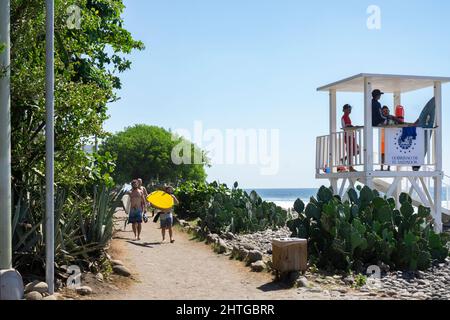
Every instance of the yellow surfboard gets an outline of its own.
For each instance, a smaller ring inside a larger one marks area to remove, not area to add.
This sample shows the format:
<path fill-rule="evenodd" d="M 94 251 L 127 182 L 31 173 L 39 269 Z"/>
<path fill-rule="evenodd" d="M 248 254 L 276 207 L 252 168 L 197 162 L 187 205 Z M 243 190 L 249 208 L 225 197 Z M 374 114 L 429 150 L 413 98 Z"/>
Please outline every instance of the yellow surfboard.
<path fill-rule="evenodd" d="M 152 206 L 158 209 L 162 210 L 166 210 L 170 209 L 174 206 L 174 202 L 173 197 L 169 194 L 163 191 L 156 191 L 147 196 L 147 200 Z"/>

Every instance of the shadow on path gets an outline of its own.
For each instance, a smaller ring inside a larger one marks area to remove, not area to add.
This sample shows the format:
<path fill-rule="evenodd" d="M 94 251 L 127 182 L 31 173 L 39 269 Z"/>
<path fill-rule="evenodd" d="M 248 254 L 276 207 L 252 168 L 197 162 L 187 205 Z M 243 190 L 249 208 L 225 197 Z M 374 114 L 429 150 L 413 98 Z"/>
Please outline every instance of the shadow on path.
<path fill-rule="evenodd" d="M 149 248 L 153 248 L 153 246 L 160 245 L 162 244 L 159 242 L 150 242 L 152 243 L 147 242 L 141 243 L 130 240 L 125 241 L 136 246 L 144 247 Z"/>
<path fill-rule="evenodd" d="M 292 289 L 289 286 L 281 282 L 273 281 L 271 282 L 270 282 L 258 287 L 257 289 L 262 290 L 260 291 L 266 292 L 279 291 Z"/>

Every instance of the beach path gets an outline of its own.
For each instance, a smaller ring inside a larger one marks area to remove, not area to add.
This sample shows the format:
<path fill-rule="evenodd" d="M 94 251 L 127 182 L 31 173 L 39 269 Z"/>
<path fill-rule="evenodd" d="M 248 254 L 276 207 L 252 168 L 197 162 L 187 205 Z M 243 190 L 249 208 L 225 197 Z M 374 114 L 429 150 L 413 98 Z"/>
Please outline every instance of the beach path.
<path fill-rule="evenodd" d="M 197 241 L 190 235 L 179 230 L 174 230 L 175 244 L 161 243 L 161 236 L 159 226 L 151 221 L 143 225 L 141 241 L 133 241 L 133 235 L 130 224 L 123 231 L 123 221 L 125 214 L 119 210 L 117 216 L 122 219 L 119 224 L 122 229 L 117 232 L 112 243 L 112 249 L 113 259 L 119 259 L 132 271 L 133 279 L 130 284 L 123 288 L 93 295 L 91 299 L 137 300 L 148 299 L 169 299 L 173 300 L 184 299 L 197 299 L 201 300 L 216 299 L 252 299 L 256 300 L 267 299 L 331 299 L 318 293 L 301 292 L 297 289 L 287 288 L 282 284 L 273 282 L 273 276 L 268 273 L 253 273 L 240 261 L 232 260 L 227 256 L 215 254 L 209 246 Z"/>

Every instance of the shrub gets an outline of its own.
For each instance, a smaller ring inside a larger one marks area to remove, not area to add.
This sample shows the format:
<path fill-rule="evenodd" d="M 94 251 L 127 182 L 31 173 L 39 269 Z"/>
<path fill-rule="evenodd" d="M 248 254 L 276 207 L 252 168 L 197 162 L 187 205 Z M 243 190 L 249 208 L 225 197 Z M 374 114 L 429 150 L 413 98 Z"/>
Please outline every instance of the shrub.
<path fill-rule="evenodd" d="M 113 231 L 113 215 L 122 195 L 105 187 L 99 187 L 92 197 L 81 196 L 72 190 L 57 188 L 55 196 L 55 259 L 56 266 L 76 264 L 84 270 L 98 271 L 101 267 L 103 251 L 112 237 Z M 45 266 L 45 246 L 43 230 L 45 229 L 44 204 L 45 194 L 43 190 L 39 198 L 28 198 L 21 195 L 13 213 L 12 220 L 14 262 L 14 267 L 26 274 L 31 273 L 42 274 Z"/>
<path fill-rule="evenodd" d="M 178 216 L 184 218 L 192 220 L 199 218 L 202 229 L 217 233 L 226 231 L 230 231 L 234 233 L 253 232 L 273 228 L 285 226 L 287 219 L 287 212 L 273 203 L 264 201 L 259 196 L 254 190 L 250 194 L 239 188 L 236 182 L 233 188 L 229 189 L 226 185 L 215 182 L 209 184 L 204 182 L 187 182 L 178 187 L 175 193 L 181 204 L 174 210 Z"/>
<path fill-rule="evenodd" d="M 343 201 L 328 188 L 323 187 L 318 191 L 317 198 L 312 197 L 305 209 L 300 200 L 297 200 L 298 218 L 288 221 L 287 224 L 294 236 L 309 239 L 308 248 L 311 258 L 318 261 L 319 266 L 345 270 L 354 269 L 362 269 L 364 265 L 382 262 L 394 269 L 424 270 L 429 267 L 434 259 L 442 263 L 448 255 L 448 250 L 445 245 L 448 237 L 434 232 L 429 208 L 421 206 L 415 213 L 410 196 L 406 194 L 402 194 L 399 199 L 402 208 L 397 211 L 395 200 L 391 198 L 382 197 L 378 192 L 366 187 L 359 189 L 359 194 L 353 189 L 348 192 L 349 200 Z"/>

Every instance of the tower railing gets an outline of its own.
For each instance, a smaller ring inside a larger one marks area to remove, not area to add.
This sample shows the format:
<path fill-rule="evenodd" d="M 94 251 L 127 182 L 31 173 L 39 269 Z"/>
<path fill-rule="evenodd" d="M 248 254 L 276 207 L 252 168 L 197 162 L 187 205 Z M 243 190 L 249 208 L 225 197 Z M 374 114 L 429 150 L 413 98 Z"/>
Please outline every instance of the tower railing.
<path fill-rule="evenodd" d="M 364 127 L 353 127 L 327 135 L 316 137 L 316 174 L 325 176 L 332 173 L 346 172 L 355 170 L 360 171 L 364 171 L 365 160 L 364 157 Z M 424 128 L 424 140 L 425 145 L 424 150 L 424 159 L 421 171 L 434 171 L 436 164 L 435 135 L 434 133 L 436 129 L 432 128 Z M 374 127 L 372 157 L 374 166 L 386 166 L 385 162 L 386 146 L 385 138 L 386 130 L 391 127 Z M 413 171 L 412 165 L 396 165 L 396 171 Z"/>

